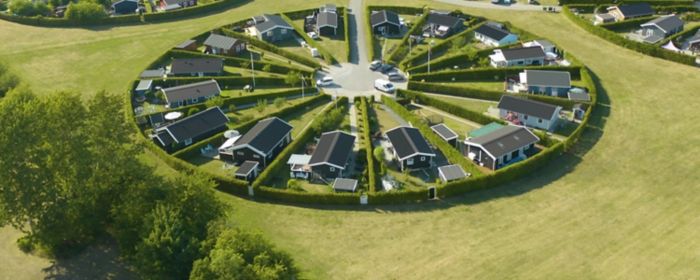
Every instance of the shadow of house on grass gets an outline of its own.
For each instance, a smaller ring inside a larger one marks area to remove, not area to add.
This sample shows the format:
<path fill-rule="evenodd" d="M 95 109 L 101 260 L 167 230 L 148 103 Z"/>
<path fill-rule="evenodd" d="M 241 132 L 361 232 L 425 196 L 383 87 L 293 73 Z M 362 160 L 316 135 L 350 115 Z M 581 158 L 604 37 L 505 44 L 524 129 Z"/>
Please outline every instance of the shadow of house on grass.
<path fill-rule="evenodd" d="M 87 280 L 98 279 L 138 279 L 137 275 L 128 269 L 126 265 L 119 260 L 119 253 L 118 246 L 114 240 L 105 240 L 89 247 L 78 254 L 74 256 L 66 258 L 58 258 L 52 261 L 52 265 L 43 269 L 45 275 L 45 279 L 58 280 L 69 280 L 83 279 Z"/>

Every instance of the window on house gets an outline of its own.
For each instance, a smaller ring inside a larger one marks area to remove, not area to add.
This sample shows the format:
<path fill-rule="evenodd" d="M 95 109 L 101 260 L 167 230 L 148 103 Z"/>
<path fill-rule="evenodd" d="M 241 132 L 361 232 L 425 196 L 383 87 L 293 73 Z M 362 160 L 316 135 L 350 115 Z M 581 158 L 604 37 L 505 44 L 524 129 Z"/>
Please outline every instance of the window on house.
<path fill-rule="evenodd" d="M 192 144 L 192 139 L 190 138 L 191 139 L 187 139 L 184 141 L 185 145 L 189 145 Z"/>
<path fill-rule="evenodd" d="M 330 167 L 330 171 L 333 172 L 335 172 L 335 167 Z"/>
<path fill-rule="evenodd" d="M 543 120 L 538 118 L 538 123 L 542 123 L 543 121 Z"/>
<path fill-rule="evenodd" d="M 421 156 L 420 159 L 420 161 L 425 161 L 426 157 L 425 156 Z"/>
<path fill-rule="evenodd" d="M 526 116 L 525 114 L 523 117 L 524 120 L 527 120 L 528 118 L 527 114 Z"/>
<path fill-rule="evenodd" d="M 413 165 L 414 161 L 413 158 L 409 158 L 407 161 L 407 165 Z"/>
<path fill-rule="evenodd" d="M 244 155 L 244 152 L 243 151 L 239 151 L 235 154 L 240 155 L 242 155 L 240 156 Z"/>
<path fill-rule="evenodd" d="M 266 36 L 270 37 L 274 34 L 273 33 L 272 31 L 268 31 L 267 33 L 266 31 Z"/>

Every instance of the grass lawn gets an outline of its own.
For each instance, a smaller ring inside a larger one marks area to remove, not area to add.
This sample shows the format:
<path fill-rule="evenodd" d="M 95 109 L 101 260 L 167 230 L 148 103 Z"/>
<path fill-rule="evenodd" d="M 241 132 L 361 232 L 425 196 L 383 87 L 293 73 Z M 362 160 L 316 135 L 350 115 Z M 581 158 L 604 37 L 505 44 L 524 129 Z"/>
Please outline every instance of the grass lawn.
<path fill-rule="evenodd" d="M 445 115 L 439 114 L 435 112 L 415 107 L 415 109 L 411 111 L 416 114 L 425 118 L 433 115 L 437 115 L 441 117 L 443 121 L 442 122 L 460 136 L 460 141 L 464 139 L 469 132 L 477 128 L 471 125 L 459 121 L 449 117 Z"/>
<path fill-rule="evenodd" d="M 344 37 L 344 31 L 342 15 L 339 14 L 338 21 L 339 26 L 334 36 L 321 36 L 316 41 L 321 47 L 327 51 L 337 60 L 341 62 L 346 62 L 348 54 L 348 46 L 347 42 Z M 296 20 L 292 22 L 301 29 L 303 29 L 304 23 L 304 18 Z"/>
<path fill-rule="evenodd" d="M 307 125 L 317 117 L 320 113 L 326 106 L 330 102 L 321 102 L 309 106 L 304 110 L 284 118 L 289 124 L 293 126 L 292 135 L 293 138 L 299 135 Z"/>
<path fill-rule="evenodd" d="M 290 253 L 303 273 L 302 279 L 493 279 L 514 278 L 537 279 L 615 278 L 620 279 L 691 279 L 699 276 L 700 220 L 697 216 L 700 194 L 697 190 L 700 144 L 697 122 L 693 102 L 700 84 L 698 69 L 650 57 L 616 46 L 581 29 L 560 14 L 495 10 L 463 9 L 468 13 L 510 23 L 547 38 L 588 65 L 606 88 L 589 129 L 572 151 L 546 165 L 540 172 L 494 189 L 480 191 L 445 201 L 394 206 L 350 207 L 305 207 L 256 202 L 222 193 L 217 195 L 231 206 L 230 218 L 233 223 L 262 233 L 278 247 Z M 327 2 L 345 5 L 345 1 L 282 1 L 261 0 L 218 14 L 168 23 L 108 28 L 36 28 L 0 21 L 0 43 L 0 54 L 23 79 L 39 92 L 75 89 L 88 96 L 101 89 L 119 93 L 155 58 L 182 40 L 232 21 L 269 11 L 272 3 L 277 11 L 317 7 Z M 0 278 L 29 279 L 50 277 L 51 261 L 20 253 L 15 246 L 16 230 L 3 230 L 0 251 L 7 265 L 0 269 Z M 63 278 L 103 279 L 108 276 L 80 273 L 104 268 L 115 263 L 115 257 L 108 259 L 88 258 L 85 271 L 67 261 L 58 261 L 55 268 L 64 268 Z M 432 1 L 398 0 L 370 1 L 364 3 L 398 5 L 430 6 L 437 9 L 452 9 L 456 7 Z"/>
<path fill-rule="evenodd" d="M 396 127 L 400 126 L 402 124 L 392 115 L 391 115 L 381 107 L 379 103 L 374 103 L 373 108 L 374 112 L 377 117 L 377 122 L 379 126 L 379 130 L 383 133 L 387 131 Z"/>
<path fill-rule="evenodd" d="M 450 103 L 464 108 L 472 111 L 481 112 L 486 112 L 489 107 L 495 107 L 499 102 L 485 101 L 473 99 L 462 98 L 442 95 L 440 97 L 441 100 L 450 102 Z M 431 95 L 434 96 L 436 95 Z"/>
<path fill-rule="evenodd" d="M 268 115 L 275 112 L 279 111 L 285 108 L 290 107 L 309 99 L 310 97 L 306 97 L 304 98 L 298 98 L 294 99 L 286 100 L 280 108 L 276 106 L 270 102 L 261 110 L 255 106 L 243 109 L 238 109 L 233 113 L 227 113 L 230 119 L 229 126 L 231 127 L 239 125 L 239 124 L 253 119 L 256 117 Z"/>
<path fill-rule="evenodd" d="M 504 85 L 504 81 L 497 81 L 491 82 L 482 81 L 478 82 L 454 82 L 446 83 L 447 85 L 467 87 L 477 89 L 496 91 L 505 91 Z"/>

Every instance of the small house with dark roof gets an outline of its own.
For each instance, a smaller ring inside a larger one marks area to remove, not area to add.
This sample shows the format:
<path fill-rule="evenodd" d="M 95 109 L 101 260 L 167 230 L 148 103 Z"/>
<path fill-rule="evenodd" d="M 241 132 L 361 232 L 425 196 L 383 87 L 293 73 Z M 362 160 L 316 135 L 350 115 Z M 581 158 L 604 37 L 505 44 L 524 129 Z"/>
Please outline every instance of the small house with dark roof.
<path fill-rule="evenodd" d="M 528 66 L 536 66 L 543 65 L 545 60 L 545 54 L 542 48 L 537 46 L 531 47 L 522 47 L 506 49 L 496 49 L 493 54 L 489 56 L 491 62 L 490 64 L 494 67 Z"/>
<path fill-rule="evenodd" d="M 241 40 L 234 38 L 222 35 L 216 34 L 210 34 L 210 36 L 204 41 L 203 45 L 206 47 L 205 52 L 213 54 L 222 55 L 236 55 L 240 53 L 246 49 L 246 44 Z"/>
<path fill-rule="evenodd" d="M 334 191 L 339 192 L 355 192 L 357 189 L 358 181 L 354 179 L 338 178 L 337 177 L 334 181 L 333 186 Z"/>
<path fill-rule="evenodd" d="M 159 0 L 158 3 L 158 7 L 157 9 L 161 11 L 170 11 L 188 7 L 196 6 L 197 4 L 197 0 Z"/>
<path fill-rule="evenodd" d="M 464 27 L 464 20 L 458 17 L 452 16 L 448 14 L 437 13 L 431 12 L 426 19 L 425 23 L 423 27 L 423 33 L 428 37 L 432 37 L 445 38 L 457 33 Z"/>
<path fill-rule="evenodd" d="M 197 142 L 215 135 L 226 130 L 229 119 L 219 107 L 213 107 L 195 114 L 157 129 L 153 138 L 154 142 L 168 152 L 173 152 Z"/>
<path fill-rule="evenodd" d="M 464 171 L 460 165 L 454 165 L 450 165 L 442 166 L 438 167 L 438 172 L 440 179 L 443 183 L 447 183 L 451 181 L 459 180 L 467 177 L 471 175 Z"/>
<path fill-rule="evenodd" d="M 466 147 L 465 152 L 469 158 L 478 164 L 489 169 L 496 170 L 512 163 L 525 159 L 528 153 L 533 149 L 539 138 L 527 128 L 519 126 L 505 126 L 485 135 L 465 140 L 464 143 Z"/>
<path fill-rule="evenodd" d="M 694 35 L 687 39 L 685 41 L 682 46 L 682 49 L 693 53 L 700 53 L 700 29 L 698 29 Z"/>
<path fill-rule="evenodd" d="M 259 171 L 259 162 L 255 161 L 244 161 L 238 168 L 234 173 L 234 177 L 237 179 L 242 180 L 249 182 L 253 181 L 257 178 Z"/>
<path fill-rule="evenodd" d="M 474 38 L 489 46 L 498 47 L 512 44 L 518 42 L 518 36 L 510 32 L 495 25 L 491 24 L 483 24 L 474 30 Z"/>
<path fill-rule="evenodd" d="M 534 70 L 525 70 L 519 74 L 519 78 L 520 88 L 528 93 L 535 94 L 540 94 L 558 97 L 566 97 L 571 87 L 571 74 L 567 71 Z"/>
<path fill-rule="evenodd" d="M 260 17 L 253 17 L 255 23 L 254 28 L 256 37 L 261 40 L 269 42 L 275 42 L 282 41 L 293 38 L 294 30 L 292 26 L 284 20 L 281 16 L 277 15 L 264 14 Z"/>
<path fill-rule="evenodd" d="M 201 103 L 209 99 L 220 95 L 221 90 L 218 84 L 215 80 L 209 80 L 200 82 L 162 89 L 161 90 L 165 98 L 166 103 L 169 108 L 174 108 L 188 105 Z"/>
<path fill-rule="evenodd" d="M 224 67 L 223 59 L 219 58 L 175 58 L 172 62 L 169 75 L 182 76 L 214 76 L 222 74 Z"/>
<path fill-rule="evenodd" d="M 669 15 L 667 16 L 663 16 L 642 24 L 640 25 L 641 29 L 637 32 L 642 36 L 643 41 L 647 43 L 654 44 L 666 38 L 683 30 L 684 23 L 678 16 L 674 15 Z"/>
<path fill-rule="evenodd" d="M 635 3 L 633 4 L 624 4 L 610 7 L 607 9 L 609 14 L 615 18 L 615 21 L 622 21 L 635 18 L 651 16 L 655 13 L 650 4 L 646 3 Z"/>
<path fill-rule="evenodd" d="M 555 129 L 559 119 L 559 112 L 561 111 L 562 107 L 541 102 L 507 95 L 503 95 L 498 104 L 499 114 L 500 118 L 517 125 L 523 125 L 549 131 L 553 131 Z"/>
<path fill-rule="evenodd" d="M 431 147 L 418 129 L 411 127 L 400 126 L 385 132 L 391 144 L 393 157 L 396 159 L 401 171 L 428 168 L 432 166 L 433 160 L 436 155 Z"/>
<path fill-rule="evenodd" d="M 338 14 L 335 12 L 326 11 L 322 11 L 317 14 L 316 27 L 316 31 L 319 35 L 328 36 L 333 36 L 337 34 L 337 30 L 339 26 Z"/>
<path fill-rule="evenodd" d="M 134 0 L 119 0 L 121 1 L 114 2 L 111 7 L 112 7 L 113 14 L 118 15 L 120 15 L 136 13 L 139 7 L 138 1 Z"/>
<path fill-rule="evenodd" d="M 382 10 L 378 11 L 374 11 L 370 16 L 370 21 L 372 28 L 373 34 L 387 36 L 400 34 L 401 30 L 401 25 L 400 20 L 398 14 L 392 11 L 386 10 Z"/>
<path fill-rule="evenodd" d="M 175 49 L 186 50 L 193 51 L 197 51 L 198 46 L 197 45 L 197 41 L 192 39 L 187 39 L 189 40 L 186 40 L 176 46 L 175 45 Z"/>
<path fill-rule="evenodd" d="M 323 133 L 312 155 L 308 164 L 311 169 L 314 178 L 325 179 L 332 179 L 347 176 L 346 172 L 353 149 L 355 140 L 355 136 L 349 134 L 341 131 L 328 132 Z"/>
<path fill-rule="evenodd" d="M 444 140 L 454 147 L 456 147 L 458 140 L 458 134 L 444 124 L 436 124 L 438 125 L 431 126 L 431 129 L 439 136 Z"/>
<path fill-rule="evenodd" d="M 240 137 L 229 150 L 227 154 L 231 154 L 234 162 L 240 164 L 246 161 L 255 161 L 260 163 L 261 168 L 266 167 L 291 141 L 291 132 L 293 127 L 282 119 L 276 117 L 272 117 L 260 121 L 247 132 Z"/>

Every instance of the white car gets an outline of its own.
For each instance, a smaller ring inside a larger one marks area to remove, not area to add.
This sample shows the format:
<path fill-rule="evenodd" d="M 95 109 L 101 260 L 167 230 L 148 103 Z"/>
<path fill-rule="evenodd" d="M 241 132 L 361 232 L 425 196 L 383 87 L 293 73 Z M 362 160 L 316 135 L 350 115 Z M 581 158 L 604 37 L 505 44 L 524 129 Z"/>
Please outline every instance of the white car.
<path fill-rule="evenodd" d="M 318 40 L 319 39 L 319 35 L 315 32 L 311 31 L 313 32 L 308 32 L 307 34 L 310 38 L 314 40 Z"/>
<path fill-rule="evenodd" d="M 381 67 L 382 66 L 382 62 L 379 60 L 375 60 L 370 63 L 369 68 L 370 70 L 375 71 Z"/>
<path fill-rule="evenodd" d="M 332 85 L 334 82 L 333 83 L 333 78 L 330 76 L 326 76 L 316 81 L 316 85 L 320 87 L 324 87 Z"/>
<path fill-rule="evenodd" d="M 381 79 L 376 79 L 374 85 L 375 89 L 387 93 L 393 93 L 396 89 L 394 85 L 389 81 Z"/>

